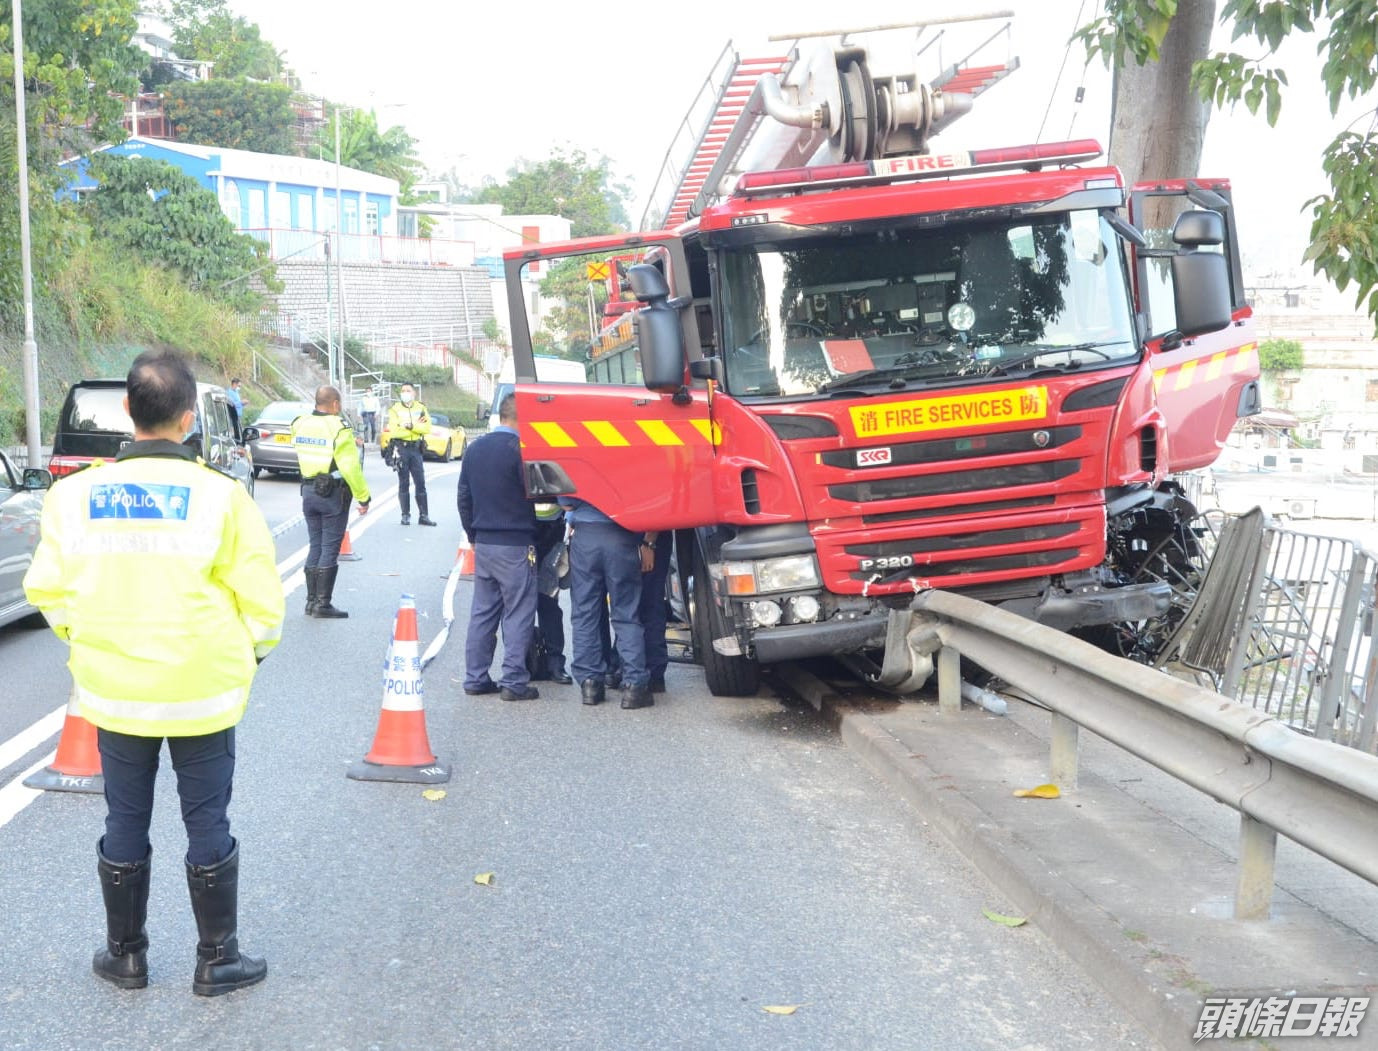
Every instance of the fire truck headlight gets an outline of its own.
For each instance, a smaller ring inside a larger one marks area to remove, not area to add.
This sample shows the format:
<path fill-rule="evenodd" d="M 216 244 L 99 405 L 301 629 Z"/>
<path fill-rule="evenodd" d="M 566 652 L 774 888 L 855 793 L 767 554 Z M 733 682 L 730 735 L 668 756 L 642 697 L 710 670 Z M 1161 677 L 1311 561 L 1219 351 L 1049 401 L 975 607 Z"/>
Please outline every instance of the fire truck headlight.
<path fill-rule="evenodd" d="M 758 600 L 749 604 L 755 626 L 768 628 L 776 626 L 782 618 L 782 610 L 779 604 L 771 600 Z"/>
<path fill-rule="evenodd" d="M 820 583 L 816 563 L 813 555 L 799 555 L 760 561 L 755 564 L 757 591 L 762 593 L 818 587 Z"/>
<path fill-rule="evenodd" d="M 818 619 L 821 609 L 818 599 L 811 595 L 796 595 L 789 600 L 790 609 L 793 619 L 797 622 L 813 622 Z"/>

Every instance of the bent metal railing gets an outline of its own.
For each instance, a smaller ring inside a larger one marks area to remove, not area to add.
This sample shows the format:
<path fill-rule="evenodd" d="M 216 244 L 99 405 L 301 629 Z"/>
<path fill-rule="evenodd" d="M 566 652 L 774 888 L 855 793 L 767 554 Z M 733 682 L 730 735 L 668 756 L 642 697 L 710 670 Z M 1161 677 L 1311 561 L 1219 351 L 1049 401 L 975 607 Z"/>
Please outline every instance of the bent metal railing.
<path fill-rule="evenodd" d="M 1241 826 L 1235 916 L 1241 919 L 1267 918 L 1272 895 L 1277 833 L 1378 885 L 1378 757 L 1300 734 L 1272 715 L 1238 703 L 1210 689 L 1108 653 L 1071 636 L 975 600 L 938 590 L 916 597 L 908 644 L 918 652 L 938 651 L 939 707 L 948 712 L 961 708 L 959 658 L 972 660 L 1052 711 L 1051 780 L 1071 789 L 1077 782 L 1077 731 L 1083 727 L 1241 813 Z"/>

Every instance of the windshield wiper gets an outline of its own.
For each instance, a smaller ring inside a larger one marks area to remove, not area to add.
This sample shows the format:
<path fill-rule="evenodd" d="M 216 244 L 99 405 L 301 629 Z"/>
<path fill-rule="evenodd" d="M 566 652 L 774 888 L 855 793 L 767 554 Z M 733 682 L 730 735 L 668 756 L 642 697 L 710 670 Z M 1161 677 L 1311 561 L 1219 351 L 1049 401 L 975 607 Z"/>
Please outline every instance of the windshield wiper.
<path fill-rule="evenodd" d="M 1122 346 L 1128 343 L 1127 339 L 1066 345 L 1043 345 L 1031 352 L 1010 360 L 995 363 L 985 375 L 990 376 L 1002 375 L 1025 366 L 1033 365 L 1040 358 L 1059 353 L 1092 352 L 1105 360 L 1111 360 L 1112 355 L 1098 348 L 1109 346 Z M 1057 373 L 1063 373 L 1079 369 L 1085 362 L 1078 361 L 1044 365 L 1042 369 Z"/>

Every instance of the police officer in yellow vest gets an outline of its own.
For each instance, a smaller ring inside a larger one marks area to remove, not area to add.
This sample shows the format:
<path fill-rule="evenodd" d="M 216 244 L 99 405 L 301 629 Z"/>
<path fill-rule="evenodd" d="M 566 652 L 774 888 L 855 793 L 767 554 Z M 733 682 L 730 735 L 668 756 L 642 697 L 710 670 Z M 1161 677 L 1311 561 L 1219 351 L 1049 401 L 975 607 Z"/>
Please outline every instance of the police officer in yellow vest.
<path fill-rule="evenodd" d="M 98 869 L 107 917 L 107 945 L 92 960 L 96 975 L 124 989 L 148 984 L 146 919 L 151 855 L 149 831 L 162 739 L 167 738 L 187 833 L 186 874 L 199 936 L 192 992 L 210 997 L 259 982 L 266 976 L 266 961 L 240 954 L 237 937 L 238 842 L 230 835 L 228 813 L 235 761 L 234 729 L 245 710 L 255 668 L 278 642 L 285 604 L 271 534 L 258 508 L 239 482 L 201 463 L 181 441 L 193 424 L 197 382 L 186 361 L 172 350 L 140 354 L 127 376 L 125 405 L 134 423 L 134 439 L 115 459 L 65 478 L 48 493 L 42 513 L 41 540 L 24 581 L 27 596 L 67 645 L 78 713 L 96 726 L 107 802 L 105 833 L 98 843 Z"/>
<path fill-rule="evenodd" d="M 335 387 L 323 386 L 316 391 L 314 412 L 294 419 L 291 432 L 301 474 L 302 507 L 308 530 L 308 551 L 304 571 L 307 591 L 305 614 L 318 619 L 343 619 L 349 615 L 331 604 L 338 570 L 338 557 L 348 522 L 351 494 L 358 502 L 360 515 L 366 514 L 372 497 L 363 473 L 355 437 L 348 423 L 341 416 L 341 395 Z"/>
<path fill-rule="evenodd" d="M 389 452 L 399 475 L 399 498 L 402 525 L 410 525 L 410 505 L 409 480 L 414 481 L 420 526 L 436 526 L 428 514 L 428 496 L 425 482 L 423 453 L 424 437 L 433 428 L 425 405 L 415 399 L 415 390 L 409 383 L 400 387 L 400 400 L 391 405 L 388 411 Z"/>

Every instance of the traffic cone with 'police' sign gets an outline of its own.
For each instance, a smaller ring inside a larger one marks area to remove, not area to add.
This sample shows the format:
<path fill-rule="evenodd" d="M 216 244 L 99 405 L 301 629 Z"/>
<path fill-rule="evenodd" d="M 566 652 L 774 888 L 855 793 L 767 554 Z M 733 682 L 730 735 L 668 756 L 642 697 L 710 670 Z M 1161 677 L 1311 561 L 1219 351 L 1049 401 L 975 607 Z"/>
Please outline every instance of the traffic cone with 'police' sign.
<path fill-rule="evenodd" d="M 89 793 L 103 793 L 103 777 L 95 727 L 78 713 L 75 688 L 70 695 L 63 726 L 53 763 L 24 780 L 24 786 L 35 789 Z"/>
<path fill-rule="evenodd" d="M 351 779 L 429 784 L 447 782 L 451 777 L 449 768 L 438 763 L 429 745 L 425 722 L 416 611 L 413 596 L 404 594 L 401 598 L 385 666 L 382 708 L 373 746 L 362 761 L 351 766 L 346 775 Z"/>

